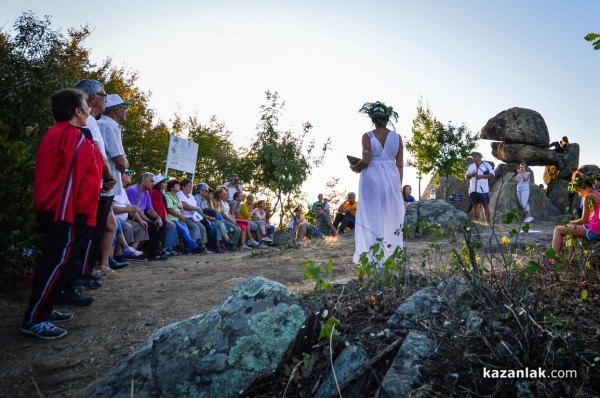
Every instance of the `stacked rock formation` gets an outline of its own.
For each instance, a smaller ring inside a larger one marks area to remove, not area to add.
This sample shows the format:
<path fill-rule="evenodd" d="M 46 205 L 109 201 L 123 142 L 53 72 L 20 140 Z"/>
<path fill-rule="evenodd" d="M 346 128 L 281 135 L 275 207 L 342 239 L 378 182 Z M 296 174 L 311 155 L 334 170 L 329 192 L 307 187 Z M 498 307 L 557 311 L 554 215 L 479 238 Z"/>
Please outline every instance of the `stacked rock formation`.
<path fill-rule="evenodd" d="M 522 162 L 526 162 L 530 166 L 545 166 L 544 181 L 548 186 L 547 191 L 548 199 L 562 214 L 572 205 L 573 199 L 567 189 L 573 171 L 577 170 L 578 166 L 580 149 L 578 144 L 572 142 L 564 153 L 559 153 L 549 148 L 550 140 L 547 126 L 543 118 L 538 112 L 528 109 L 515 107 L 501 112 L 489 120 L 481 131 L 481 138 L 496 141 L 491 144 L 493 156 L 507 163 L 498 165 L 495 171 L 497 180 L 510 173 Z"/>

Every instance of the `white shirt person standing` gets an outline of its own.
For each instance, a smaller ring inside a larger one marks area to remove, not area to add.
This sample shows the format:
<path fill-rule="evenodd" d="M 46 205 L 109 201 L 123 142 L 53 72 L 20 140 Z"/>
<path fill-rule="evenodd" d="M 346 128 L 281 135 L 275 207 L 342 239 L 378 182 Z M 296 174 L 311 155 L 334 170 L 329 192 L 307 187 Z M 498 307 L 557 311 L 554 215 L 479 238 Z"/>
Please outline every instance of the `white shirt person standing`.
<path fill-rule="evenodd" d="M 489 180 L 495 176 L 494 171 L 490 164 L 482 161 L 482 154 L 479 152 L 472 152 L 472 157 L 474 162 L 470 165 L 465 176 L 465 179 L 470 179 L 469 192 L 470 201 L 473 206 L 473 221 L 479 221 L 480 217 L 480 208 L 483 207 L 485 215 L 486 222 L 490 224 L 489 195 Z"/>

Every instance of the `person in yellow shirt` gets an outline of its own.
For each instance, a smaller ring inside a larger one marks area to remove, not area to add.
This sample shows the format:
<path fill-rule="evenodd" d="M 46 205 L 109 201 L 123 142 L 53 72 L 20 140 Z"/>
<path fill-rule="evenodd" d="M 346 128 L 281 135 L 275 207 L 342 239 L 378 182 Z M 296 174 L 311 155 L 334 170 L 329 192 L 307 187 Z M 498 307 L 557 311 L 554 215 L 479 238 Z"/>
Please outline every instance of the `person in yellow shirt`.
<path fill-rule="evenodd" d="M 347 195 L 347 200 L 342 203 L 338 208 L 335 218 L 333 222 L 333 226 L 337 229 L 339 234 L 343 234 L 346 228 L 350 228 L 353 229 L 355 225 L 355 219 L 358 202 L 356 200 L 356 194 L 353 192 L 349 192 Z"/>
<path fill-rule="evenodd" d="M 263 237 L 259 226 L 257 222 L 253 220 L 251 215 L 254 208 L 254 199 L 253 195 L 246 195 L 245 201 L 240 204 L 239 211 L 237 217 L 249 221 L 249 244 L 254 247 L 262 248 L 266 248 L 267 246 L 261 243 Z M 252 238 L 252 231 L 256 234 L 257 239 L 256 240 Z"/>

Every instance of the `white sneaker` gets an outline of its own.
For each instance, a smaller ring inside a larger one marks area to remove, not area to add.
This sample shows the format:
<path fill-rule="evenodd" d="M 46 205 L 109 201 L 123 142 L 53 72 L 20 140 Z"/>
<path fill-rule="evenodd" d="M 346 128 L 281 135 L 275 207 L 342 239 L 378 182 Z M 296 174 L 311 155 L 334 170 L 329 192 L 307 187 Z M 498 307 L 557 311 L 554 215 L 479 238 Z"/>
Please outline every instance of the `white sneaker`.
<path fill-rule="evenodd" d="M 264 244 L 260 243 L 257 247 L 257 248 L 262 249 L 266 249 L 270 246 L 268 246 Z"/>
<path fill-rule="evenodd" d="M 273 242 L 272 239 L 271 239 L 267 237 L 263 237 L 262 240 L 262 241 L 267 243 L 271 243 Z"/>
<path fill-rule="evenodd" d="M 145 253 L 144 252 L 134 249 L 131 247 L 128 248 L 123 250 L 123 253 L 126 254 L 132 254 L 136 256 L 141 256 Z"/>
<path fill-rule="evenodd" d="M 530 216 L 524 219 L 525 224 L 526 223 L 529 223 L 533 221 L 534 219 L 534 218 Z"/>
<path fill-rule="evenodd" d="M 258 242 L 253 239 L 247 241 L 247 245 L 252 247 L 256 247 L 260 244 Z"/>

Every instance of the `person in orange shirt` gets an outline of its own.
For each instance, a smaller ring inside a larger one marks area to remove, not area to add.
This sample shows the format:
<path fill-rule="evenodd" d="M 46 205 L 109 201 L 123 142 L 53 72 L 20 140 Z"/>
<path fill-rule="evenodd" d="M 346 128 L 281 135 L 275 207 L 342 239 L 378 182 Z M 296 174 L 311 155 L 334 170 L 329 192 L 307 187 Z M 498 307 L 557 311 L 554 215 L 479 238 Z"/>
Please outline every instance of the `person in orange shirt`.
<path fill-rule="evenodd" d="M 339 207 L 335 218 L 333 222 L 333 226 L 337 229 L 339 234 L 343 234 L 346 228 L 347 227 L 353 229 L 355 225 L 355 219 L 357 207 L 356 195 L 353 191 L 347 194 L 347 200 L 342 203 Z"/>

